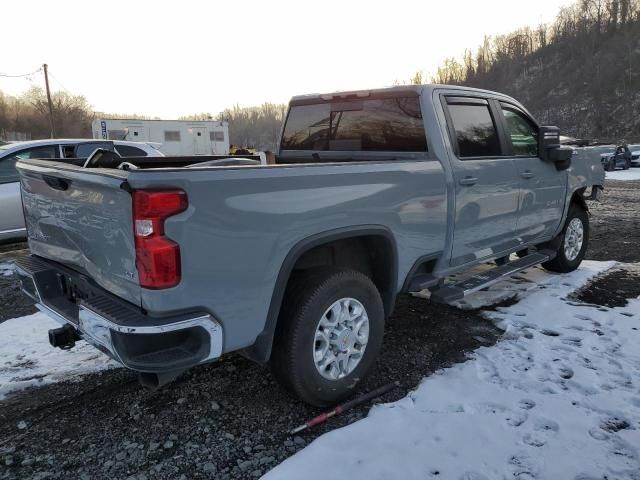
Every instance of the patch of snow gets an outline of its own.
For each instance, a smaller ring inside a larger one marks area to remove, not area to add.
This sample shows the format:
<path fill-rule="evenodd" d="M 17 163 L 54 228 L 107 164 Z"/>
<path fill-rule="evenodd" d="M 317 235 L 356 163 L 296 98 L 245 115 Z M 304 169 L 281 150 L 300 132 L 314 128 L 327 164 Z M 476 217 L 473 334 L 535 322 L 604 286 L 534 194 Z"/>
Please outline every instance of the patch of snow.
<path fill-rule="evenodd" d="M 5 262 L 7 263 L 0 263 L 0 276 L 12 276 L 15 270 L 15 266 L 14 263 L 10 262 Z"/>
<path fill-rule="evenodd" d="M 43 385 L 66 380 L 73 380 L 82 375 L 118 366 L 118 364 L 92 346 L 80 340 L 72 350 L 62 350 L 51 346 L 48 341 L 47 330 L 59 327 L 59 324 L 41 312 L 27 316 L 8 320 L 0 324 L 0 400 L 10 393 L 30 387 Z"/>
<path fill-rule="evenodd" d="M 605 172 L 607 180 L 617 180 L 621 181 L 640 180 L 640 168 L 633 168 L 628 170 L 618 170 L 607 172 Z"/>
<path fill-rule="evenodd" d="M 518 293 L 520 302 L 483 313 L 506 331 L 503 340 L 493 346 L 479 348 L 467 362 L 440 371 L 424 380 L 417 389 L 400 401 L 373 407 L 367 418 L 321 436 L 310 445 L 265 475 L 265 479 L 414 479 L 441 478 L 459 480 L 518 479 L 583 479 L 600 478 L 637 479 L 640 465 L 640 300 L 634 299 L 625 307 L 612 309 L 575 303 L 566 297 L 594 276 L 612 267 L 614 262 L 588 262 L 571 274 L 559 275 L 532 269 L 521 277 L 534 281 Z"/>

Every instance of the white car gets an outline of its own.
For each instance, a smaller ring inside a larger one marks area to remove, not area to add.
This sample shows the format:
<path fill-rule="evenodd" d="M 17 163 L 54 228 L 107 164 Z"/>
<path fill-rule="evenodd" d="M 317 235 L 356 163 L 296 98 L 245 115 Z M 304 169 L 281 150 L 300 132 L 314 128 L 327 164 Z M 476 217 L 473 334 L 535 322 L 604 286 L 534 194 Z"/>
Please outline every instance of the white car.
<path fill-rule="evenodd" d="M 26 238 L 26 232 L 20 195 L 19 177 L 14 165 L 18 159 L 34 158 L 60 160 L 71 158 L 85 158 L 98 148 L 113 149 L 122 157 L 139 157 L 144 156 L 157 157 L 164 156 L 158 149 L 161 144 L 140 142 L 95 140 L 85 139 L 49 139 L 12 143 L 0 146 L 0 207 L 0 241 Z"/>

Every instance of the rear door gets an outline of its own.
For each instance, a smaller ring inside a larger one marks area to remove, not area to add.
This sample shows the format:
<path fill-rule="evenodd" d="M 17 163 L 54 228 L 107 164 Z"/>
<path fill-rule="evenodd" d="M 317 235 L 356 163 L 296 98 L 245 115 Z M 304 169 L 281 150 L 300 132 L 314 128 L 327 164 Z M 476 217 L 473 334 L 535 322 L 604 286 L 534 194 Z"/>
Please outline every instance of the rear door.
<path fill-rule="evenodd" d="M 500 108 L 507 139 L 508 154 L 514 161 L 519 178 L 520 187 L 519 210 L 517 229 L 519 237 L 526 243 L 534 241 L 538 238 L 549 237 L 553 235 L 562 219 L 567 186 L 567 171 L 558 171 L 553 162 L 543 162 L 539 156 L 538 145 L 538 127 L 528 114 L 517 106 L 510 103 L 500 102 Z"/>
<path fill-rule="evenodd" d="M 140 290 L 135 263 L 135 247 L 134 243 L 131 195 L 121 187 L 127 176 L 127 172 L 116 170 L 106 172 L 101 169 L 87 169 L 59 163 L 30 162 L 17 164 L 21 175 L 22 197 L 31 253 L 61 263 L 92 278 L 105 289 L 135 304 L 140 305 Z"/>
<path fill-rule="evenodd" d="M 455 155 L 451 162 L 455 186 L 455 221 L 451 265 L 456 266 L 489 257 L 499 252 L 514 248 L 520 243 L 515 232 L 518 217 L 519 179 L 513 159 L 502 155 L 505 149 L 504 136 L 500 134 L 502 125 L 497 117 L 499 113 L 494 101 L 480 96 L 447 96 L 442 97 L 450 137 Z"/>

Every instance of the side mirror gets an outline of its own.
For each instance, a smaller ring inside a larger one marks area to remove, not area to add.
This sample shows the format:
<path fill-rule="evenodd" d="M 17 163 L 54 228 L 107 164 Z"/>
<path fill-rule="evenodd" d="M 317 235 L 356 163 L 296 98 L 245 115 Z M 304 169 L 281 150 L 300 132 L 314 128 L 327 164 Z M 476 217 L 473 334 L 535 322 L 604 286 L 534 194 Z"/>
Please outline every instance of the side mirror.
<path fill-rule="evenodd" d="M 559 128 L 554 126 L 542 126 L 539 130 L 539 146 L 540 158 L 544 161 L 553 162 L 558 170 L 564 170 L 570 167 L 573 150 L 571 147 L 561 146 L 560 139 Z"/>

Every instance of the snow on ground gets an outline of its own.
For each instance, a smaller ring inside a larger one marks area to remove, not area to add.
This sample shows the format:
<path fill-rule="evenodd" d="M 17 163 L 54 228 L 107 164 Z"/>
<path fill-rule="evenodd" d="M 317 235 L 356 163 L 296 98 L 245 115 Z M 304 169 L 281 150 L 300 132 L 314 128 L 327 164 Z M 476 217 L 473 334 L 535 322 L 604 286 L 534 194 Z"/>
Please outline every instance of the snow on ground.
<path fill-rule="evenodd" d="M 632 169 L 626 170 L 618 170 L 607 172 L 605 172 L 607 180 L 640 180 L 640 168 Z"/>
<path fill-rule="evenodd" d="M 326 434 L 267 474 L 264 479 L 421 479 L 436 478 L 460 480 L 529 479 L 640 479 L 640 300 L 634 299 L 625 307 L 611 309 L 572 302 L 567 296 L 595 275 L 613 266 L 613 262 L 584 262 L 579 270 L 565 275 L 553 275 L 533 268 L 510 285 L 521 285 L 518 304 L 486 312 L 505 332 L 504 339 L 493 346 L 478 349 L 468 362 L 440 371 L 424 380 L 416 390 L 400 401 L 374 407 L 368 417 L 349 426 Z M 497 297 L 507 287 L 497 287 Z"/>
<path fill-rule="evenodd" d="M 5 262 L 4 263 L 0 262 L 0 276 L 12 276 L 15 270 L 15 266 L 13 263 L 9 263 Z"/>
<path fill-rule="evenodd" d="M 76 379 L 82 375 L 117 366 L 118 365 L 102 353 L 83 341 L 77 342 L 75 349 L 65 351 L 51 347 L 48 341 L 48 330 L 61 326 L 41 312 L 23 317 L 8 320 L 0 324 L 0 401 L 9 393 L 30 387 L 43 385 L 64 380 Z"/>

